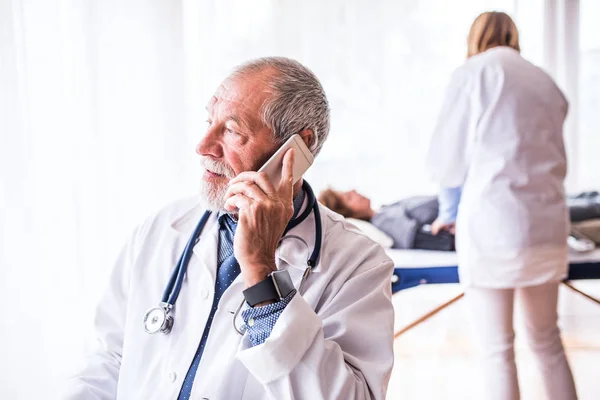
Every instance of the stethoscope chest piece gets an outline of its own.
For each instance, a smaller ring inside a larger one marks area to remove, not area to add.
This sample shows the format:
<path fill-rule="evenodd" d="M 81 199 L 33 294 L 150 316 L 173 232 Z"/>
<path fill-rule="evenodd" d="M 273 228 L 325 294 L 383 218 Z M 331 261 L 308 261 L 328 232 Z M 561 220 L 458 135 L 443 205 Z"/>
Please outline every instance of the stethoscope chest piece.
<path fill-rule="evenodd" d="M 170 311 L 171 307 L 168 303 L 161 303 L 160 306 L 152 308 L 145 313 L 144 320 L 144 328 L 146 332 L 150 334 L 154 334 L 160 332 L 165 334 L 170 332 L 172 328 L 173 324 L 173 316 L 168 315 Z"/>

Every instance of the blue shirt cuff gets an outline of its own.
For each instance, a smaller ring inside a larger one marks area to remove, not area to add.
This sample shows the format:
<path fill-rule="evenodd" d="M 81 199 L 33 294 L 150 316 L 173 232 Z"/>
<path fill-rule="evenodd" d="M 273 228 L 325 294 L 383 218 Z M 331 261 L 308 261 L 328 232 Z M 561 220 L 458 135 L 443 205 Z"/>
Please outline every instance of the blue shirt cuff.
<path fill-rule="evenodd" d="M 456 221 L 458 210 L 459 205 L 462 193 L 462 187 L 456 187 L 454 188 L 441 188 L 439 195 L 439 211 L 438 218 L 441 222 L 446 223 L 452 223 Z"/>
<path fill-rule="evenodd" d="M 255 346 L 264 343 L 269 336 L 279 317 L 296 293 L 294 289 L 290 294 L 280 301 L 260 307 L 249 308 L 241 312 L 241 316 L 245 323 L 249 339 L 252 345 Z"/>

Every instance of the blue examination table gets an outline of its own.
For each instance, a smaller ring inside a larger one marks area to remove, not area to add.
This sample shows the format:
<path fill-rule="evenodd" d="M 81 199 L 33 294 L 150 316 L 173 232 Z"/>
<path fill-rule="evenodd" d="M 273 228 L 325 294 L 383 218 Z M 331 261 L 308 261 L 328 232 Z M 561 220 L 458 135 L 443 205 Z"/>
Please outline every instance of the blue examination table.
<path fill-rule="evenodd" d="M 388 249 L 387 252 L 394 262 L 395 266 L 394 274 L 392 278 L 392 292 L 396 293 L 402 290 L 425 284 L 436 284 L 459 283 L 456 253 L 452 252 L 419 250 L 398 250 Z M 600 305 L 600 300 L 574 287 L 569 281 L 573 280 L 600 279 L 600 248 L 587 253 L 576 253 L 570 254 L 570 264 L 568 278 L 563 283 L 572 290 L 595 302 Z M 423 322 L 463 297 L 465 293 L 461 293 L 396 332 L 395 337 L 399 336 L 406 331 Z"/>

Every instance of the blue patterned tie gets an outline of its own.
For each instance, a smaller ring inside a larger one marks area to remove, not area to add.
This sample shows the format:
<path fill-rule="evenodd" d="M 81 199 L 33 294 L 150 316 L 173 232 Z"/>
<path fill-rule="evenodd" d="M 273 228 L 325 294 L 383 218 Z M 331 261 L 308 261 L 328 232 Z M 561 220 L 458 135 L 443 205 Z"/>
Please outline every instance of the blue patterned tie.
<path fill-rule="evenodd" d="M 241 272 L 239 265 L 233 254 L 233 241 L 235 232 L 237 225 L 228 214 L 220 214 L 218 217 L 220 226 L 219 231 L 218 262 L 218 267 L 215 285 L 215 293 L 212 308 L 201 340 L 199 346 L 192 363 L 184 380 L 178 400 L 189 400 L 195 377 L 203 352 L 219 301 L 222 295 Z"/>
<path fill-rule="evenodd" d="M 241 272 L 240 267 L 234 256 L 233 244 L 235 232 L 237 225 L 229 215 L 224 214 L 219 216 L 220 226 L 218 265 L 217 277 L 215 287 L 215 298 L 217 303 L 221 296 Z"/>

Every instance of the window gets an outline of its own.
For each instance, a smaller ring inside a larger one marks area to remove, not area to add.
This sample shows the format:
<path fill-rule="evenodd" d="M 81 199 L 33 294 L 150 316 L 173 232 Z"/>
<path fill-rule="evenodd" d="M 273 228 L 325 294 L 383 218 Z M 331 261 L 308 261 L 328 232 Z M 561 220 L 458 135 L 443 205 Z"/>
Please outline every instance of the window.
<path fill-rule="evenodd" d="M 577 162 L 578 166 L 579 183 L 582 189 L 593 189 L 597 190 L 600 186 L 600 49 L 600 24 L 600 2 L 593 0 L 580 0 L 580 25 L 579 29 L 580 47 L 579 108 L 578 153 L 579 157 L 572 162 Z"/>

